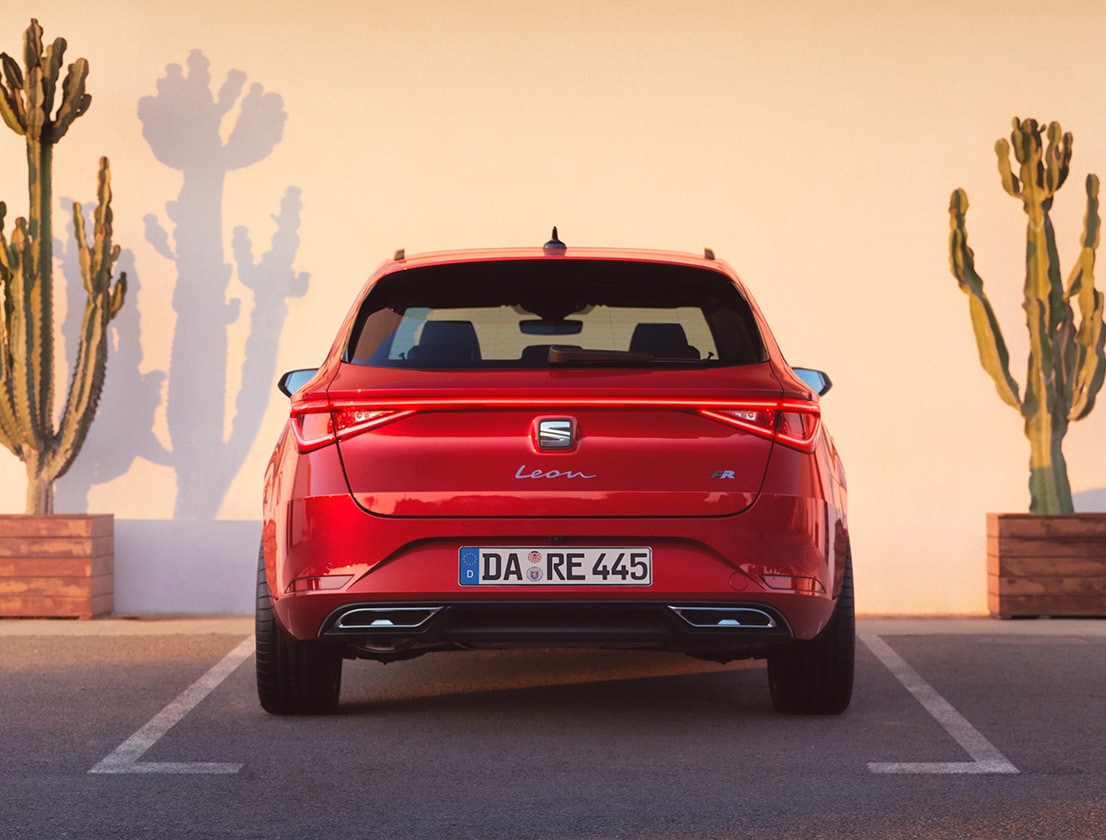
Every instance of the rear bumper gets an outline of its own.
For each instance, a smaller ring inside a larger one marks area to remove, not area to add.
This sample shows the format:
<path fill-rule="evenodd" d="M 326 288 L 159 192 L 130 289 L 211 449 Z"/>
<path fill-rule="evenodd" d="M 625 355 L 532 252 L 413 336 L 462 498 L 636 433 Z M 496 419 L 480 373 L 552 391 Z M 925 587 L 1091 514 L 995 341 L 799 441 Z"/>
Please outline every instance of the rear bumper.
<path fill-rule="evenodd" d="M 353 646 L 382 637 L 385 648 L 430 649 L 471 646 L 575 645 L 648 647 L 699 652 L 757 649 L 766 643 L 813 638 L 830 619 L 843 566 L 838 559 L 845 529 L 832 509 L 820 499 L 763 493 L 748 511 L 736 516 L 658 519 L 592 518 L 399 518 L 368 515 L 345 493 L 294 498 L 265 522 L 265 563 L 278 621 L 294 639 L 340 636 Z M 654 566 L 652 586 L 534 587 L 461 587 L 458 577 L 458 547 L 470 545 L 648 545 L 653 548 Z M 350 610 L 402 606 L 441 607 L 436 618 L 416 631 L 398 633 L 382 624 L 378 630 L 338 626 Z M 773 618 L 774 628 L 725 624 L 712 628 L 690 626 L 672 607 L 697 607 L 758 609 Z M 316 577 L 321 584 L 304 587 L 302 580 Z M 804 585 L 786 586 L 791 579 Z"/>

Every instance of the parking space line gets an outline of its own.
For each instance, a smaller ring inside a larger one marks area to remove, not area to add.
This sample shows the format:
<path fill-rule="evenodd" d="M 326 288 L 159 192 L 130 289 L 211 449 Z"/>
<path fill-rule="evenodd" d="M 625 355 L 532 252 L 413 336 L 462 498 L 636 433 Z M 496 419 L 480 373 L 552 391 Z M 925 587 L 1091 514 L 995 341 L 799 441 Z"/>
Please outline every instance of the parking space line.
<path fill-rule="evenodd" d="M 971 757 L 971 762 L 947 762 L 919 763 L 901 762 L 887 763 L 869 762 L 868 767 L 872 773 L 895 774 L 925 773 L 930 774 L 1018 774 L 1018 769 L 1010 762 L 976 729 L 942 697 L 898 654 L 881 637 L 874 635 L 861 635 L 860 639 L 868 648 L 927 711 Z"/>
<path fill-rule="evenodd" d="M 254 651 L 254 640 L 251 635 L 241 643 L 110 754 L 90 769 L 88 773 L 114 773 L 234 774 L 241 770 L 242 764 L 203 762 L 138 762 L 139 758 L 147 751 L 244 662 Z"/>

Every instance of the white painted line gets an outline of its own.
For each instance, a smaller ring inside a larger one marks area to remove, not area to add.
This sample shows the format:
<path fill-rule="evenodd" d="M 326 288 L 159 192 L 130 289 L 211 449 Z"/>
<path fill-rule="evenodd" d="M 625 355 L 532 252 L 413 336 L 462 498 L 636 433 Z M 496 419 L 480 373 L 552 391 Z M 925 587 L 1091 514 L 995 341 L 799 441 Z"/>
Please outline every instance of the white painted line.
<path fill-rule="evenodd" d="M 139 758 L 153 746 L 254 652 L 254 640 L 252 636 L 246 639 L 110 754 L 90 769 L 88 773 L 153 773 L 232 774 L 241 770 L 242 764 L 199 762 L 138 762 Z"/>
<path fill-rule="evenodd" d="M 941 696 L 900 656 L 883 639 L 875 635 L 861 635 L 860 639 L 927 711 L 971 757 L 971 762 L 907 763 L 869 763 L 868 768 L 872 773 L 893 774 L 925 773 L 930 774 L 1015 774 L 1020 772 L 993 745 Z"/>

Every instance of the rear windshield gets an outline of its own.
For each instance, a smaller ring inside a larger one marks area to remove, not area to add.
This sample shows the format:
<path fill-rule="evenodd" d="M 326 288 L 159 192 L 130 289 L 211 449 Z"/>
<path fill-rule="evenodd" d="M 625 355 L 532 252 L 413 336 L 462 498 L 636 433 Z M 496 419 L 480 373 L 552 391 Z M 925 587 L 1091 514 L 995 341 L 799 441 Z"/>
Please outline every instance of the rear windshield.
<path fill-rule="evenodd" d="M 423 267 L 400 271 L 380 279 L 363 302 L 347 347 L 346 361 L 369 366 L 426 369 L 536 368 L 595 366 L 630 366 L 653 367 L 746 365 L 766 360 L 765 350 L 748 303 L 732 282 L 717 272 L 684 266 L 607 260 L 545 259 L 477 262 Z"/>

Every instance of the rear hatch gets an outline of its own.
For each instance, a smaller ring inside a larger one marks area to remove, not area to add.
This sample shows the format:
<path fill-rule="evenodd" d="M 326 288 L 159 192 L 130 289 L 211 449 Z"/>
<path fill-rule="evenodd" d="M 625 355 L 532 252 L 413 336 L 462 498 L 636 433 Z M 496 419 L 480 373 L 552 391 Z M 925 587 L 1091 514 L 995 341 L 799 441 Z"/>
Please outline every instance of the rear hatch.
<path fill-rule="evenodd" d="M 384 517 L 641 517 L 730 515 L 750 507 L 761 489 L 773 444 L 784 436 L 806 447 L 817 433 L 817 404 L 783 401 L 758 315 L 735 279 L 722 264 L 700 259 L 574 258 L 563 256 L 457 261 L 410 266 L 397 263 L 373 282 L 354 310 L 336 347 L 342 355 L 317 392 L 300 398 L 298 428 L 321 445 L 337 441 L 350 491 L 363 508 Z"/>
<path fill-rule="evenodd" d="M 340 438 L 338 444 L 351 493 L 365 510 L 384 516 L 515 517 L 625 517 L 714 516 L 738 513 L 752 504 L 761 488 L 773 443 L 770 436 L 733 423 L 754 423 L 759 412 L 766 429 L 772 422 L 765 408 L 776 404 L 780 389 L 766 364 L 729 372 L 729 387 L 721 387 L 723 377 L 695 370 L 700 377 L 717 381 L 715 387 L 691 388 L 677 383 L 690 373 L 540 374 L 547 387 L 533 387 L 534 374 L 497 373 L 484 376 L 484 384 L 454 394 L 439 374 L 427 374 L 424 388 L 378 389 L 371 403 L 338 387 L 331 389 L 333 405 L 347 404 L 374 426 Z"/>

